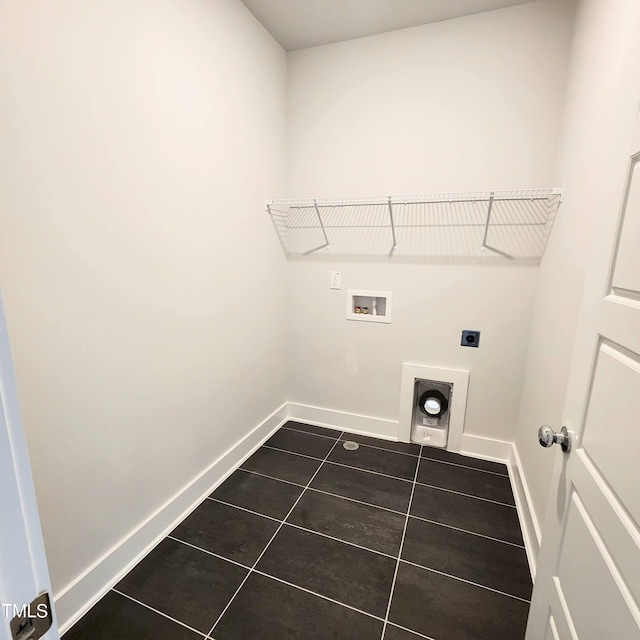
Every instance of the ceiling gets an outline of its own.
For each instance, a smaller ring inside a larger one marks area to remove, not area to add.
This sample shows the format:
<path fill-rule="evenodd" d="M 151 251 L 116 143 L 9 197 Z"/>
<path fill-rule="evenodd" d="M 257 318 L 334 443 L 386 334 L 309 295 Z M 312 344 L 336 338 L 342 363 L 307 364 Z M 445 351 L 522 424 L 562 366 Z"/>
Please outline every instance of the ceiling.
<path fill-rule="evenodd" d="M 483 12 L 526 3 L 533 0 L 243 0 L 244 4 L 282 46 L 285 50 L 290 51 L 347 40 Z"/>

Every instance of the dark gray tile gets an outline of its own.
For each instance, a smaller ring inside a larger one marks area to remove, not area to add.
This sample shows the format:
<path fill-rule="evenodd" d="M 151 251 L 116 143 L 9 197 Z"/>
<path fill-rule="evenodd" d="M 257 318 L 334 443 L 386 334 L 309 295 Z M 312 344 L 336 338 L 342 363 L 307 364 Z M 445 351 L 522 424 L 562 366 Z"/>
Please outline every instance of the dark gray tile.
<path fill-rule="evenodd" d="M 121 581 L 117 584 L 116 589 L 146 604 L 195 629 L 207 634 L 247 574 L 248 570 L 171 539 L 165 539 Z"/>
<path fill-rule="evenodd" d="M 408 631 L 397 627 L 393 625 L 388 623 L 386 629 L 385 634 L 382 640 L 424 640 L 424 638 Z"/>
<path fill-rule="evenodd" d="M 278 522 L 210 500 L 206 500 L 170 534 L 176 538 L 248 566 L 253 565 L 279 526 Z"/>
<path fill-rule="evenodd" d="M 344 433 L 341 439 L 354 441 L 360 444 L 407 454 L 418 456 L 420 455 L 420 445 L 409 443 L 391 441 L 379 438 L 365 436 L 354 434 Z"/>
<path fill-rule="evenodd" d="M 506 465 L 498 462 L 484 460 L 432 447 L 424 446 L 422 450 L 422 457 L 445 461 L 451 463 L 490 471 L 504 475 L 508 475 L 508 471 Z"/>
<path fill-rule="evenodd" d="M 530 599 L 532 586 L 525 549 L 512 545 L 415 519 L 410 517 L 405 537 L 402 554 L 403 559 L 489 587 L 521 598 Z"/>
<path fill-rule="evenodd" d="M 382 507 L 406 513 L 413 484 L 402 480 L 373 474 L 363 471 L 332 464 L 324 464 L 309 486 L 325 491 L 348 497 Z"/>
<path fill-rule="evenodd" d="M 285 517 L 303 490 L 301 487 L 254 474 L 248 471 L 237 470 L 217 489 L 212 493 L 211 497 L 269 516 L 280 519 Z"/>
<path fill-rule="evenodd" d="M 422 483 L 500 502 L 512 505 L 516 505 L 508 476 L 499 475 L 480 470 L 472 469 L 430 460 L 422 459 L 420 465 L 417 481 Z"/>
<path fill-rule="evenodd" d="M 382 622 L 366 615 L 253 572 L 216 627 L 212 635 L 217 640 L 328 640 L 379 640 L 382 629 Z"/>
<path fill-rule="evenodd" d="M 362 446 L 354 451 L 345 450 L 340 443 L 330 454 L 328 461 L 376 472 L 413 481 L 418 458 L 409 455 Z"/>
<path fill-rule="evenodd" d="M 305 486 L 309 481 L 320 465 L 321 461 L 303 457 L 289 453 L 263 448 L 259 449 L 247 460 L 241 465 L 241 469 L 246 469 Z"/>
<path fill-rule="evenodd" d="M 257 566 L 258 570 L 327 597 L 380 617 L 385 616 L 397 560 L 311 533 L 285 525 L 278 533 Z"/>
<path fill-rule="evenodd" d="M 371 549 L 392 555 L 398 554 L 405 521 L 404 516 L 374 507 L 353 502 L 345 499 L 308 490 L 302 497 L 286 521 Z"/>
<path fill-rule="evenodd" d="M 283 425 L 284 428 L 297 430 L 313 434 L 322 435 L 336 439 L 340 437 L 343 432 L 340 430 L 317 426 L 293 421 L 289 421 Z"/>
<path fill-rule="evenodd" d="M 266 441 L 264 445 L 320 459 L 324 459 L 335 443 L 335 440 L 313 434 L 287 429 L 281 429 Z"/>
<path fill-rule="evenodd" d="M 62 637 L 67 640 L 202 640 L 202 636 L 133 601 L 126 597 L 110 591 Z"/>
<path fill-rule="evenodd" d="M 443 490 L 420 485 L 416 485 L 411 510 L 411 514 L 424 518 L 509 542 L 522 545 L 523 541 L 516 509 L 511 507 Z"/>
<path fill-rule="evenodd" d="M 529 607 L 528 603 L 474 585 L 401 562 L 399 569 L 390 611 L 390 620 L 424 635 L 442 640 L 522 640 L 524 637 Z"/>

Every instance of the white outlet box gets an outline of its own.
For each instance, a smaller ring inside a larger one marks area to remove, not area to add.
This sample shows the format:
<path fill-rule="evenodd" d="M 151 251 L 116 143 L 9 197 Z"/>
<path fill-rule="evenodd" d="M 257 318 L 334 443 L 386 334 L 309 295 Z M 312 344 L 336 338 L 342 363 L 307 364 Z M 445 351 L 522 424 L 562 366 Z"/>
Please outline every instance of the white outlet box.
<path fill-rule="evenodd" d="M 351 320 L 389 324 L 391 321 L 392 293 L 387 291 L 352 290 L 348 290 L 347 295 L 347 300 L 346 319 Z"/>
<path fill-rule="evenodd" d="M 330 274 L 330 289 L 334 289 L 339 290 L 341 287 L 341 272 L 336 271 L 332 271 Z"/>

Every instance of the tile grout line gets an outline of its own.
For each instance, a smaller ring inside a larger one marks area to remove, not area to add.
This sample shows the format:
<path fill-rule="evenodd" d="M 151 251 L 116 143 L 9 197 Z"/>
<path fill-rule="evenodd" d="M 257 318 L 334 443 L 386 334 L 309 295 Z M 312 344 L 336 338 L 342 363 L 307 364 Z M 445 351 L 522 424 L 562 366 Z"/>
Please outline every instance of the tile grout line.
<path fill-rule="evenodd" d="M 418 458 L 414 475 L 413 484 L 408 506 L 401 540 L 396 563 L 396 566 L 393 578 L 387 607 L 382 630 L 381 640 L 384 640 L 394 593 L 404 543 L 413 499 L 415 491 L 417 477 L 420 466 L 421 456 Z M 420 447 L 420 454 L 422 454 L 423 444 Z"/>
<path fill-rule="evenodd" d="M 186 624 L 139 600 L 113 587 L 111 590 L 112 591 L 146 608 L 172 621 L 173 622 L 194 632 L 206 639 L 208 635 Z"/>
<path fill-rule="evenodd" d="M 393 622 L 388 622 L 388 625 L 406 631 L 410 633 L 426 640 L 437 640 L 431 636 L 427 636 L 414 630 L 408 628 Z"/>
<path fill-rule="evenodd" d="M 272 579 L 294 588 L 319 597 L 335 604 L 339 605 L 380 621 L 384 619 L 371 613 L 342 602 L 320 593 L 290 582 L 279 577 L 258 569 L 253 569 L 252 572 Z M 224 557 L 220 555 L 176 538 L 171 538 L 172 540 L 208 554 L 219 559 L 229 562 L 249 571 L 250 567 Z M 350 543 L 310 530 L 288 523 L 283 523 L 287 526 L 290 526 L 314 534 L 329 538 L 339 542 L 354 546 L 363 550 L 382 555 L 391 559 L 395 559 L 395 556 L 390 555 L 375 551 Z M 174 619 L 159 611 L 158 612 L 174 621 Z M 150 606 L 140 602 L 144 606 L 151 608 Z M 184 626 L 188 626 L 183 623 L 179 623 Z M 127 597 L 132 598 L 123 593 Z M 197 632 L 203 635 L 202 632 Z"/>
<path fill-rule="evenodd" d="M 375 471 L 359 467 L 355 467 L 350 465 L 329 460 L 325 460 L 329 465 L 330 464 L 377 475 L 390 478 L 404 482 L 412 483 L 412 480 Z M 318 461 L 322 460 L 319 458 L 296 452 L 282 449 L 266 445 L 262 445 L 264 448 L 302 457 Z"/>
<path fill-rule="evenodd" d="M 240 585 L 214 623 L 210 631 L 208 632 L 207 637 L 212 636 L 214 630 L 250 576 L 254 571 L 259 562 L 277 535 L 284 525 L 285 521 L 295 508 L 311 483 L 328 457 L 335 448 L 339 441 L 338 437 L 323 460 L 309 480 L 306 486 L 274 533 L 261 553 L 252 566 Z"/>
<path fill-rule="evenodd" d="M 353 440 L 360 446 L 376 450 L 380 450 L 398 454 L 415 458 L 420 457 L 419 454 L 413 454 L 406 452 L 388 448 L 380 446 L 377 446 L 365 443 L 359 442 L 357 440 Z M 353 434 L 357 436 L 357 434 Z"/>
<path fill-rule="evenodd" d="M 417 485 L 448 492 L 504 506 L 512 508 L 516 508 L 515 505 L 511 505 L 506 503 L 461 492 L 455 490 L 428 484 L 416 481 Z M 313 487 L 309 487 L 311 490 L 329 495 L 331 495 L 375 507 L 405 516 L 405 512 L 399 511 L 364 501 L 359 501 L 356 499 L 326 491 Z M 395 480 L 399 480 L 403 482 L 412 483 L 412 481 L 410 480 L 373 471 L 350 466 L 328 460 L 326 460 L 327 463 L 349 469 L 377 475 Z M 250 469 L 239 468 L 237 469 L 246 473 L 250 473 L 270 479 L 286 483 L 304 489 L 304 485 L 285 480 L 259 472 L 250 470 Z M 473 534 L 474 532 L 463 529 L 459 529 Z M 291 452 L 286 452 L 295 455 L 302 455 Z M 519 547 L 524 545 L 515 545 Z M 419 516 L 411 516 L 415 518 Z M 475 534 L 479 536 L 483 534 Z M 316 458 L 311 459 L 318 460 Z M 426 520 L 428 519 L 422 518 L 420 518 Z"/>
<path fill-rule="evenodd" d="M 305 487 L 304 485 L 272 476 L 261 472 L 255 471 L 241 467 L 235 470 L 240 471 L 247 473 L 252 474 L 273 480 L 281 482 L 304 489 Z"/>
<path fill-rule="evenodd" d="M 301 433 L 314 436 L 326 438 L 334 440 L 341 438 L 336 438 L 333 436 L 306 431 L 299 429 L 297 429 L 283 425 L 276 433 L 281 430 L 284 429 L 288 431 L 292 431 L 297 433 Z"/>
<path fill-rule="evenodd" d="M 360 500 L 347 496 L 330 492 L 320 489 L 313 487 L 309 487 L 309 490 L 326 495 L 339 498 L 362 505 L 371 507 L 399 515 L 404 516 L 406 512 L 399 511 L 364 501 Z"/>
<path fill-rule="evenodd" d="M 386 451 L 412 457 L 419 457 L 428 461 L 441 463 L 464 468 L 475 471 L 509 478 L 508 473 L 503 473 L 469 465 L 454 462 L 437 458 L 433 458 L 429 456 L 423 456 L 422 453 L 414 454 L 405 451 L 401 451 L 387 447 L 364 443 L 356 441 L 360 446 L 378 450 Z M 309 435 L 331 439 L 335 439 L 334 436 L 309 432 L 283 425 L 281 429 Z M 371 437 L 369 436 L 361 436 L 358 434 L 350 434 L 343 432 L 339 439 L 345 436 L 353 435 L 356 437 Z M 499 461 L 494 464 L 506 466 Z M 472 459 L 485 460 L 482 458 L 475 458 L 469 455 Z M 464 456 L 464 454 L 460 454 L 456 452 L 451 452 L 457 455 Z M 398 441 L 388 441 L 395 444 Z M 492 463 L 495 461 L 487 461 Z"/>
<path fill-rule="evenodd" d="M 516 543 L 506 540 L 442 522 L 413 514 L 409 517 L 419 520 L 480 537 L 519 548 L 525 549 L 525 545 Z M 309 486 L 309 490 L 326 495 L 343 499 L 382 510 L 399 515 L 405 516 L 406 512 L 400 511 L 369 502 L 360 500 L 347 496 Z M 244 472 L 291 485 L 305 490 L 305 486 L 262 473 L 240 468 L 238 470 Z M 212 494 L 205 499 L 212 500 L 253 513 L 260 516 L 272 519 L 281 523 L 279 519 L 235 504 L 226 502 L 217 498 L 213 498 Z M 424 486 L 445 491 L 454 491 L 417 482 L 417 486 Z M 345 467 L 360 471 L 366 471 L 360 469 L 349 467 Z M 468 494 L 459 494 L 468 497 L 475 497 Z M 496 503 L 505 506 L 511 506 L 500 502 Z M 337 464 L 332 462 L 327 460 L 328 464 Z M 402 480 L 399 478 L 391 477 L 391 478 Z"/>
<path fill-rule="evenodd" d="M 385 557 L 392 559 L 396 559 L 396 556 L 380 551 L 373 549 L 345 540 L 311 529 L 309 529 L 293 523 L 285 522 L 285 526 L 294 528 L 338 542 L 356 548 Z"/>
<path fill-rule="evenodd" d="M 308 491 L 341 499 L 368 507 L 392 513 L 396 515 L 405 516 L 406 512 L 398 511 L 362 501 L 346 496 L 329 492 L 312 487 L 308 487 Z M 254 510 L 215 498 L 209 496 L 205 500 L 213 501 L 251 513 L 256 515 L 262 517 L 279 522 L 283 522 L 279 518 L 273 517 Z"/>
<path fill-rule="evenodd" d="M 183 540 L 170 535 L 166 537 L 174 541 L 202 552 L 235 565 L 249 571 L 250 567 L 239 562 L 226 557 L 216 553 Z"/>
<path fill-rule="evenodd" d="M 486 498 L 434 485 L 427 484 L 416 480 L 416 484 L 461 495 L 472 498 L 497 504 L 511 508 L 516 509 L 516 506 L 488 498 Z M 330 464 L 377 475 L 409 483 L 413 483 L 414 481 L 404 478 L 349 465 L 325 459 L 322 463 L 326 462 Z M 322 459 L 296 452 L 278 448 L 267 445 L 262 445 L 264 448 L 289 454 L 317 461 Z M 427 458 L 416 458 L 419 460 L 430 460 Z M 249 469 L 242 469 L 245 471 L 252 471 Z M 499 476 L 501 474 L 491 474 Z"/>
<path fill-rule="evenodd" d="M 257 569 L 256 568 L 253 572 L 259 575 L 269 578 L 293 588 L 318 597 L 322 599 L 359 613 L 366 616 L 382 622 L 384 619 L 376 615 L 334 599 L 320 593 L 290 582 Z"/>
<path fill-rule="evenodd" d="M 229 502 L 208 496 L 206 499 L 212 502 L 214 502 L 246 512 L 266 519 L 280 523 L 283 522 L 281 519 L 258 512 L 239 505 L 234 504 Z"/>
<path fill-rule="evenodd" d="M 410 565 L 482 588 L 519 600 L 529 603 L 531 601 L 515 595 L 495 589 L 486 585 L 463 578 L 452 573 L 444 572 L 426 565 L 400 558 L 400 562 Z M 277 521 L 286 526 L 294 528 L 350 546 L 391 559 L 398 560 L 397 556 L 389 554 L 373 549 L 317 531 L 284 521 Z M 252 568 L 221 555 L 170 535 L 166 537 L 195 549 L 248 570 Z M 286 581 L 276 576 L 254 568 L 253 572 L 269 577 L 305 591 L 310 592 L 357 611 L 362 611 L 341 602 Z M 374 615 L 363 612 L 381 620 L 385 620 Z M 246 510 L 250 513 L 262 515 L 258 513 Z M 409 516 L 409 518 L 422 519 Z M 236 505 L 228 505 L 234 507 Z"/>
<path fill-rule="evenodd" d="M 504 596 L 530 604 L 530 600 L 512 594 L 469 580 L 422 565 L 403 559 L 400 562 L 419 568 L 447 577 L 481 588 L 497 593 Z"/>
<path fill-rule="evenodd" d="M 329 464 L 346 468 L 376 475 L 392 479 L 397 480 L 411 484 L 412 480 L 396 476 L 359 467 L 357 467 L 329 460 L 325 461 Z"/>
<path fill-rule="evenodd" d="M 260 448 L 268 449 L 302 457 L 309 459 L 318 461 L 322 461 L 322 458 L 305 454 L 290 450 L 284 449 L 270 445 L 264 443 Z M 337 443 L 339 440 L 334 441 Z"/>
<path fill-rule="evenodd" d="M 516 506 L 488 498 L 481 497 L 466 493 L 461 492 L 456 490 L 429 484 L 421 482 L 416 482 L 418 485 L 451 493 L 491 503 L 511 508 L 516 510 Z"/>
<path fill-rule="evenodd" d="M 417 485 L 448 492 L 479 500 L 488 502 L 515 509 L 517 510 L 517 506 L 473 495 L 442 487 L 431 485 L 416 481 Z M 327 460 L 325 462 L 332 465 L 376 475 L 383 477 L 408 483 L 412 483 L 412 481 L 403 478 L 348 465 Z M 305 489 L 304 485 L 285 480 L 260 472 L 244 468 L 239 468 L 238 470 L 296 486 Z M 267 448 L 311 459 L 318 461 L 319 459 L 299 454 L 294 452 L 266 447 Z M 404 513 L 363 501 L 363 504 L 369 505 L 403 515 Z M 329 492 L 325 492 L 314 487 L 310 487 L 311 490 L 325 493 L 348 499 L 354 499 Z M 458 528 L 459 530 L 478 535 L 484 535 L 466 529 Z M 483 536 L 510 544 L 516 544 L 488 536 Z M 456 529 L 456 527 L 437 522 L 436 523 Z M 419 518 L 428 521 L 426 518 Z M 515 545 L 522 547 L 524 545 Z"/>
<path fill-rule="evenodd" d="M 461 464 L 435 458 L 432 458 L 427 456 L 423 456 L 422 459 L 431 462 L 436 462 L 449 465 L 463 468 L 484 473 L 488 474 L 495 475 L 509 479 L 508 473 L 501 473 L 484 469 L 479 468 L 468 465 Z M 503 464 L 501 463 L 495 463 L 498 464 Z"/>
<path fill-rule="evenodd" d="M 419 457 L 421 454 L 414 454 L 399 450 L 381 446 L 378 446 L 366 443 L 358 442 L 354 440 L 356 442 L 361 446 L 390 452 L 413 457 Z M 285 429 L 289 431 L 294 431 L 300 433 L 305 433 L 309 435 L 314 435 L 327 438 L 334 439 L 333 436 L 328 436 L 304 431 L 282 425 L 281 429 Z M 368 438 L 374 436 L 366 436 L 355 433 L 351 434 L 346 432 L 343 432 L 339 439 L 343 439 L 348 440 L 350 435 L 357 437 L 364 437 Z M 389 443 L 395 444 L 399 442 L 396 440 L 388 440 Z M 385 443 L 387 440 L 382 439 Z M 405 442 L 400 444 L 406 444 Z"/>
<path fill-rule="evenodd" d="M 340 498 L 366 506 L 374 507 L 389 512 L 404 516 L 406 512 L 393 509 L 347 496 L 335 493 L 314 487 L 308 487 L 309 490 L 326 495 Z M 213 497 L 213 493 L 205 499 L 213 500 L 225 504 L 249 511 L 258 515 L 280 521 L 279 519 L 230 503 L 224 501 Z M 250 473 L 254 473 L 259 476 L 278 481 L 279 479 L 274 477 L 259 473 L 245 470 L 241 470 Z M 303 489 L 305 489 L 304 485 L 302 485 L 285 481 L 281 481 Z"/>
<path fill-rule="evenodd" d="M 261 570 L 253 569 L 253 573 L 267 577 L 287 585 L 291 587 L 319 597 L 333 603 L 355 611 L 383 622 L 383 618 L 370 613 L 306 588 L 287 581 L 279 577 L 270 574 Z M 250 567 L 224 557 L 220 555 L 179 539 L 167 536 L 177 542 L 208 554 L 223 561 L 227 561 L 249 571 Z M 310 533 L 317 534 L 326 537 L 331 537 L 323 534 L 287 523 L 285 525 L 301 529 Z M 183 625 L 188 626 L 172 618 L 166 614 L 159 611 L 157 612 Z M 156 610 L 140 601 L 140 604 L 155 611 Z M 357 547 L 374 553 L 379 553 L 363 547 Z M 121 593 L 125 596 L 137 602 L 139 602 L 127 594 Z M 395 556 L 380 554 L 390 558 L 395 560 Z M 345 542 L 336 538 L 330 538 L 340 542 Z M 354 546 L 358 546 L 351 543 L 345 543 Z M 203 636 L 202 632 L 196 632 Z"/>
<path fill-rule="evenodd" d="M 419 516 L 411 513 L 410 518 L 441 526 L 464 533 L 480 537 L 497 542 L 509 545 L 524 550 L 526 546 L 498 538 L 458 527 Z"/>
<path fill-rule="evenodd" d="M 396 560 L 396 556 L 360 545 L 343 539 L 290 522 L 286 522 L 277 518 L 265 515 L 261 513 L 230 503 L 213 498 L 206 499 L 231 507 L 236 508 L 242 511 L 280 523 L 290 527 L 294 528 L 342 543 L 370 552 L 378 554 Z M 200 547 L 187 543 L 191 546 L 197 549 L 206 550 Z M 171 536 L 166 536 L 181 543 L 182 541 Z M 343 496 L 339 496 L 332 494 L 326 494 L 334 497 L 343 498 Z M 367 503 L 359 503 L 368 506 L 376 507 Z M 403 513 L 391 511 L 399 515 L 406 515 Z M 309 490 L 316 491 L 314 488 L 309 487 Z M 247 568 L 246 566 L 236 562 L 238 564 Z M 348 497 L 343 499 L 350 500 Z M 225 559 L 224 556 L 218 556 Z"/>
<path fill-rule="evenodd" d="M 443 527 L 508 545 L 521 549 L 525 549 L 524 545 L 519 544 L 484 534 L 419 516 L 410 513 L 410 518 L 426 522 Z M 308 487 L 308 490 L 325 495 L 342 499 L 359 504 L 389 512 L 397 515 L 406 516 L 406 512 L 402 512 L 377 505 L 338 494 L 322 490 L 312 487 Z M 284 522 L 275 517 L 244 507 L 209 496 L 205 500 L 214 501 L 262 517 L 278 522 Z M 326 535 L 289 522 L 285 524 L 323 535 Z M 383 555 L 389 555 L 389 557 L 395 558 L 395 556 L 383 553 Z M 302 488 L 302 485 L 294 485 Z M 366 547 L 360 547 L 366 549 Z"/>

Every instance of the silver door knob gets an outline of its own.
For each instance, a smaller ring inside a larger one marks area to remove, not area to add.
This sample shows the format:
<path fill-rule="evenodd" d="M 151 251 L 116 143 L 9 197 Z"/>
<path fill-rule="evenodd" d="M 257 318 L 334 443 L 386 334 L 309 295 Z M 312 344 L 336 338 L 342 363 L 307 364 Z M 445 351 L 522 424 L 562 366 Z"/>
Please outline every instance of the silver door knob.
<path fill-rule="evenodd" d="M 539 428 L 538 437 L 540 445 L 547 448 L 556 443 L 560 444 L 563 452 L 569 452 L 571 448 L 571 434 L 565 426 L 563 426 L 560 432 L 554 432 L 550 426 L 544 425 Z"/>

